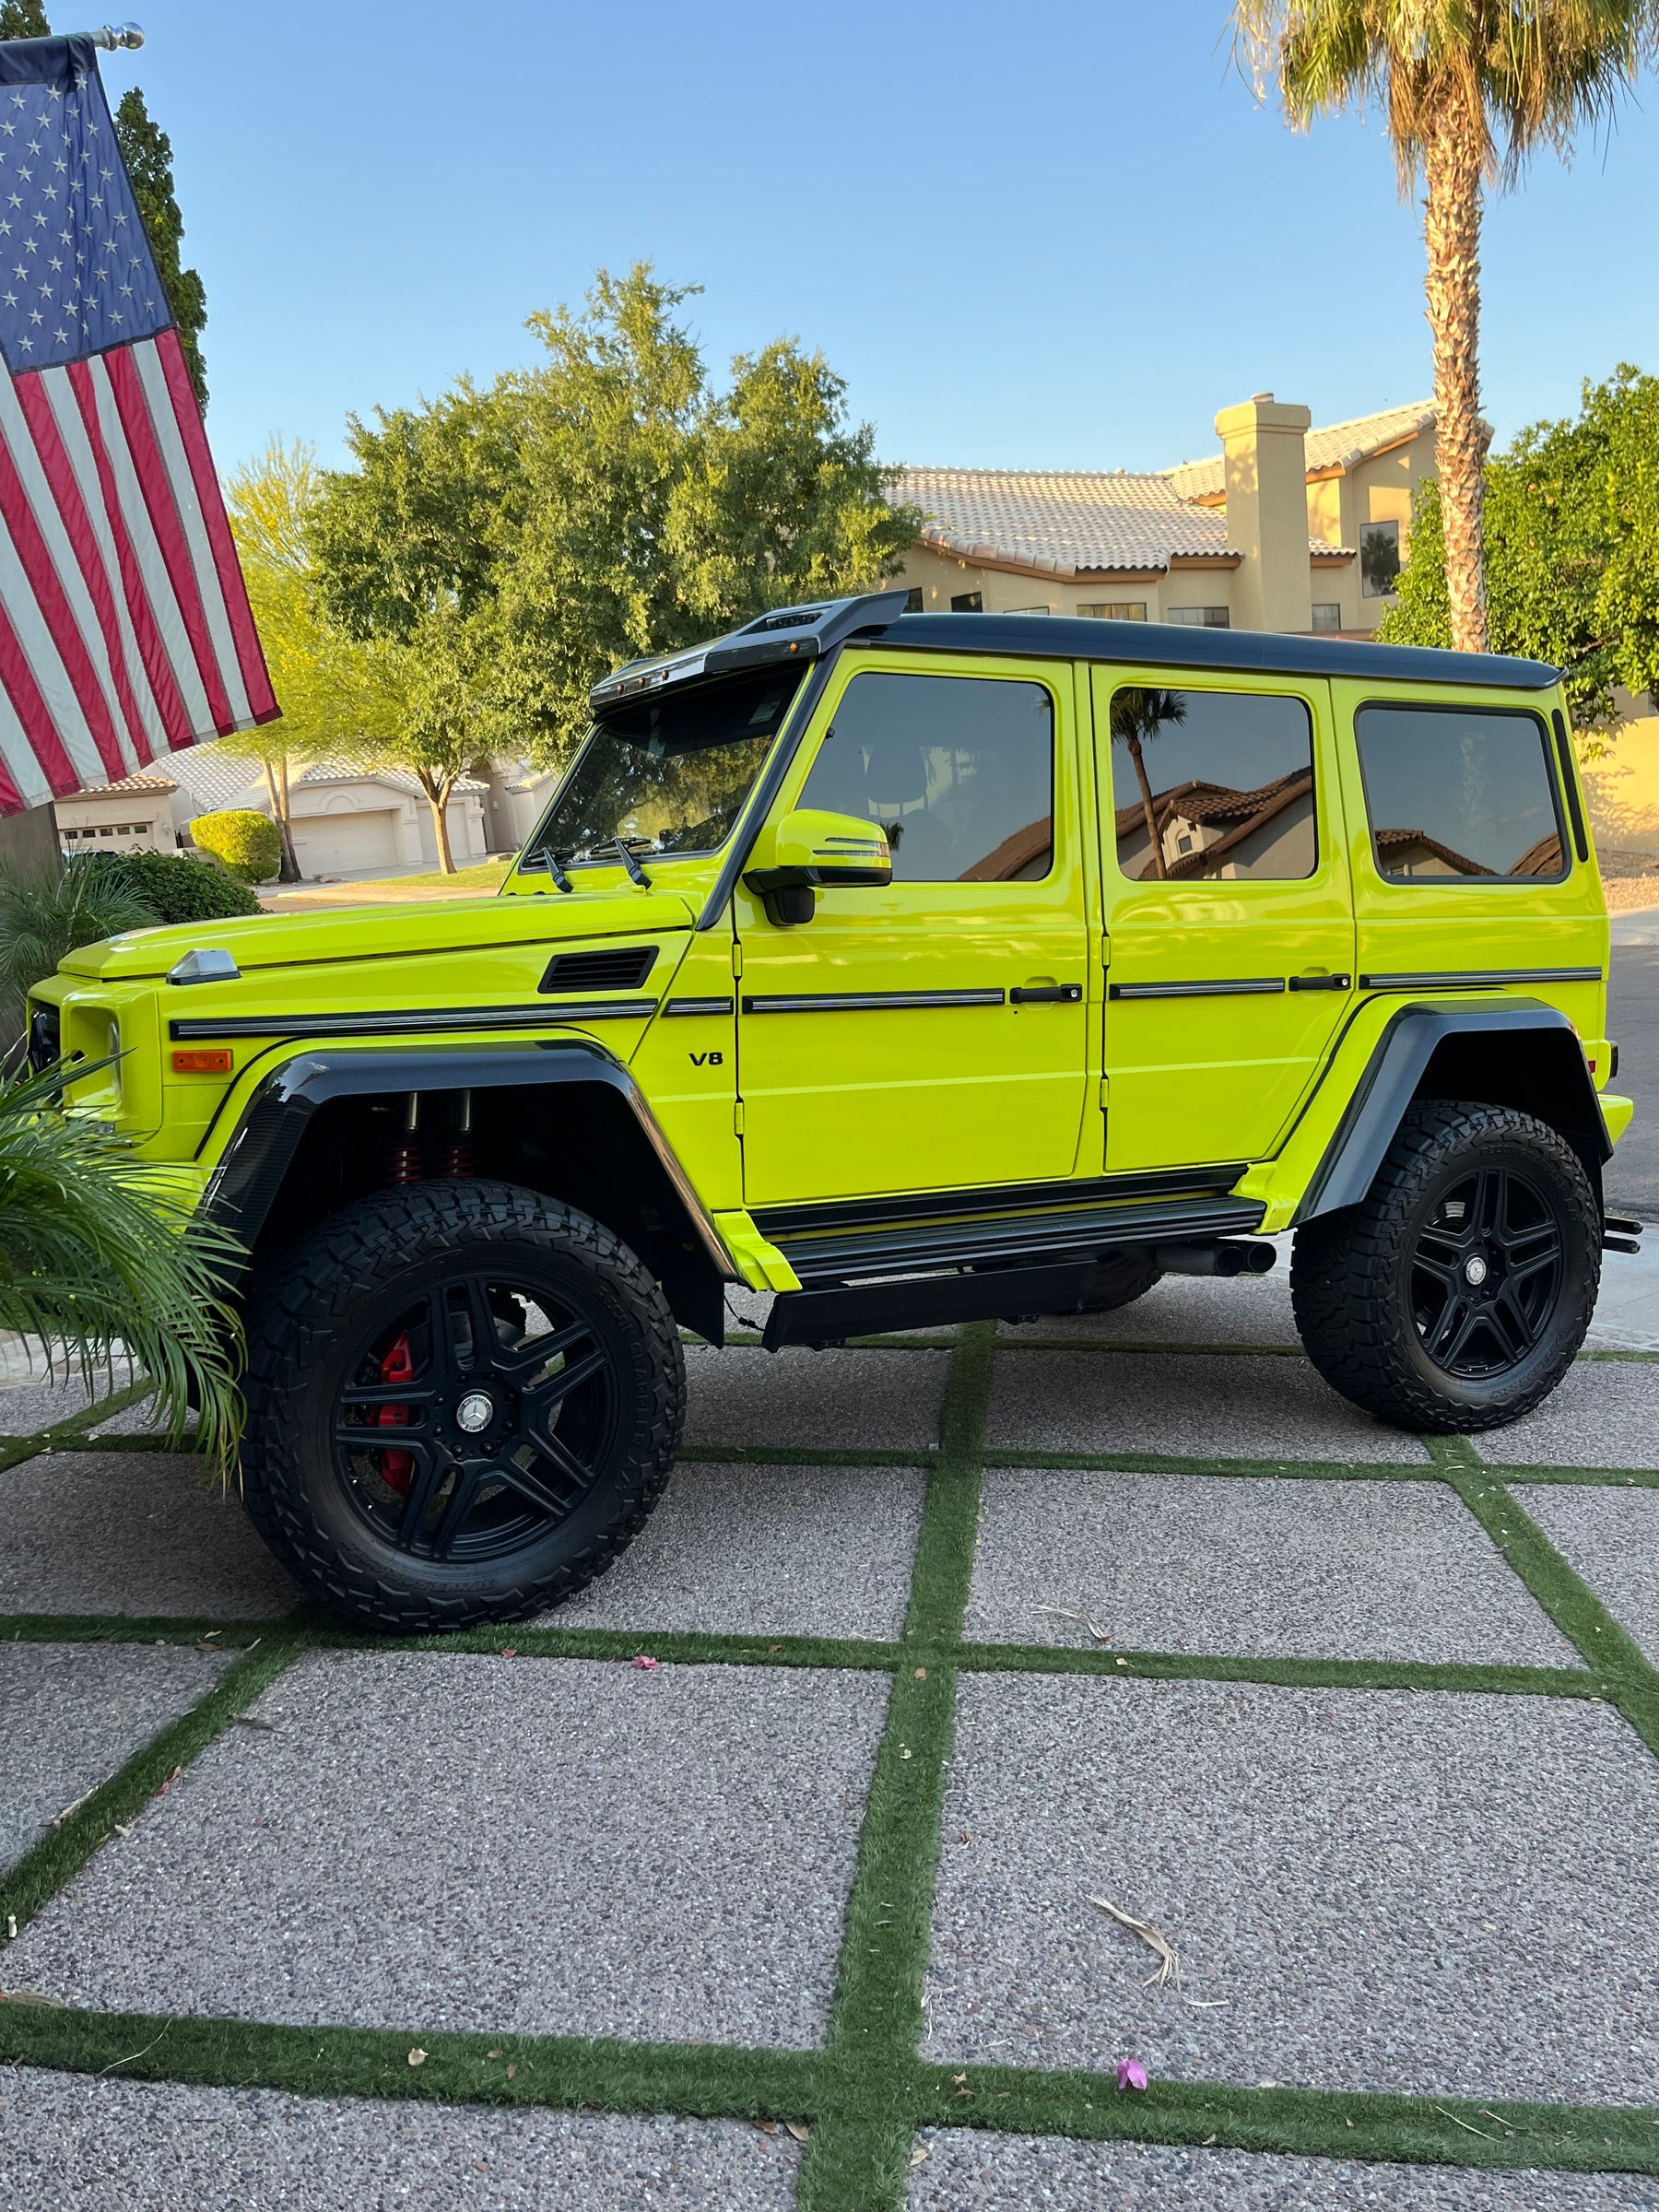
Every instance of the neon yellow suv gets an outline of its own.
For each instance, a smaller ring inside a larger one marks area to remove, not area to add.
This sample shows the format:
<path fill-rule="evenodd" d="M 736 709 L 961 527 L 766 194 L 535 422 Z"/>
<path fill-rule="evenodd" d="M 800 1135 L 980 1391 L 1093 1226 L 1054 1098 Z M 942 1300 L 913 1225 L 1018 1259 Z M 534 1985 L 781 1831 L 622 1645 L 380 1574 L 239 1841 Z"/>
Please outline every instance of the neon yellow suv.
<path fill-rule="evenodd" d="M 177 1177 L 248 1246 L 245 1494 L 256 1524 L 314 1593 L 375 1628 L 417 1630 L 534 1615 L 600 1573 L 639 1529 L 669 1476 L 683 1419 L 682 1329 L 720 1343 L 729 1284 L 772 1292 L 766 1344 L 831 1344 L 861 1332 L 1120 1306 L 1170 1273 L 1262 1273 L 1291 1229 L 1296 1322 L 1317 1369 L 1378 1418 L 1424 1430 L 1472 1430 L 1512 1419 L 1555 1387 L 1586 1333 L 1605 1242 L 1635 1230 L 1603 1218 L 1601 1171 L 1631 1107 L 1606 1091 L 1607 925 L 1556 672 L 1540 665 L 1325 640 L 1054 618 L 912 615 L 889 593 L 774 613 L 700 649 L 623 667 L 594 690 L 594 727 L 498 898 L 135 933 L 76 953 L 32 1001 L 34 1053 L 124 1054 L 72 1094 Z"/>

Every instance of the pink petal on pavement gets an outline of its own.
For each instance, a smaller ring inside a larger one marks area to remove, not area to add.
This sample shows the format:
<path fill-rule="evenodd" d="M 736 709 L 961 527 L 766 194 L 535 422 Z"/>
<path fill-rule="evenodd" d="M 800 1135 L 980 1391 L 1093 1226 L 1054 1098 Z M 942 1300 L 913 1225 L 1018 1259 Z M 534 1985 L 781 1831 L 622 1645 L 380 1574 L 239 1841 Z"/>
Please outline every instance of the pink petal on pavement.
<path fill-rule="evenodd" d="M 1149 2083 L 1145 2066 L 1136 2059 L 1130 2058 L 1118 2060 L 1116 2069 L 1117 2083 L 1120 2090 L 1146 2091 Z"/>
<path fill-rule="evenodd" d="M 660 1664 L 655 1658 L 645 1654 L 637 1654 L 630 1663 L 635 1669 L 644 1671 L 655 1671 Z"/>

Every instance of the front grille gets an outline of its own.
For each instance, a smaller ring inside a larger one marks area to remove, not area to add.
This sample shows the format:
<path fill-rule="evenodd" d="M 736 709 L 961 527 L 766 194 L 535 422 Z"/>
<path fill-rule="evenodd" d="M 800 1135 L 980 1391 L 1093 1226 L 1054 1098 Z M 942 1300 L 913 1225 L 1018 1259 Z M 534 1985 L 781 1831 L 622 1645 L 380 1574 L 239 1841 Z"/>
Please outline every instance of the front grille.
<path fill-rule="evenodd" d="M 551 959 L 538 987 L 540 993 L 636 990 L 644 981 L 657 959 L 657 947 L 648 945 L 559 954 Z"/>
<path fill-rule="evenodd" d="M 61 1020 L 59 1009 L 43 1006 L 35 1011 L 29 1025 L 28 1057 L 30 1067 L 38 1072 L 54 1065 L 61 1055 Z"/>

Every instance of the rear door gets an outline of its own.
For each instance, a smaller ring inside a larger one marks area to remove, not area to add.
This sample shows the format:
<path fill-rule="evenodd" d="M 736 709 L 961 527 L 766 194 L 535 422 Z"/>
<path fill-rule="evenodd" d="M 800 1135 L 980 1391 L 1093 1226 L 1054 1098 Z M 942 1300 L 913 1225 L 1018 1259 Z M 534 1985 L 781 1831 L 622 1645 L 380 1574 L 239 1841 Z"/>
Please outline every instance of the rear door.
<path fill-rule="evenodd" d="M 1073 1174 L 1088 1086 L 1087 875 L 1078 791 L 1077 682 L 1069 664 L 872 653 L 849 655 L 837 670 L 778 804 L 841 811 L 886 827 L 894 859 L 891 885 L 820 889 L 813 921 L 792 928 L 772 925 L 759 900 L 740 887 L 735 901 L 740 962 L 738 1043 L 746 1203 L 757 1205 L 1031 1182 Z"/>
<path fill-rule="evenodd" d="M 1104 1030 L 1109 1172 L 1258 1160 L 1275 1150 L 1353 997 L 1354 931 L 1327 684 L 1324 681 L 1100 667 L 1093 672 L 1108 986 Z"/>

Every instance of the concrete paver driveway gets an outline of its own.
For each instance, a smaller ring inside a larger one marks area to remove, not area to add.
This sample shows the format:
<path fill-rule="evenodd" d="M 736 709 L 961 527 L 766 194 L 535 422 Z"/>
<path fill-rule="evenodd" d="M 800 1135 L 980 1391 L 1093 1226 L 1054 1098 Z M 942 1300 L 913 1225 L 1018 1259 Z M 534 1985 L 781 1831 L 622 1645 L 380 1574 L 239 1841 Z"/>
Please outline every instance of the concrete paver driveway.
<path fill-rule="evenodd" d="M 1600 1330 L 1561 1394 L 1530 1420 L 1470 1442 L 1383 1430 L 1326 1391 L 1295 1346 L 1284 1282 L 1167 1282 L 1119 1315 L 895 1339 L 825 1355 L 694 1348 L 688 1452 L 662 1509 L 611 1575 L 535 1625 L 412 1644 L 376 1643 L 306 1607 L 190 1454 L 157 1449 L 138 1408 L 22 1382 L 0 1405 L 0 2207 L 10 2212 L 451 2207 L 724 2212 L 1659 2212 L 1659 1308 L 1642 1263 L 1611 1268 Z"/>

